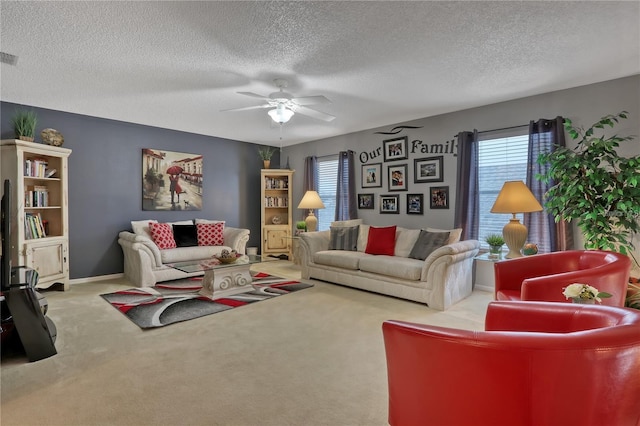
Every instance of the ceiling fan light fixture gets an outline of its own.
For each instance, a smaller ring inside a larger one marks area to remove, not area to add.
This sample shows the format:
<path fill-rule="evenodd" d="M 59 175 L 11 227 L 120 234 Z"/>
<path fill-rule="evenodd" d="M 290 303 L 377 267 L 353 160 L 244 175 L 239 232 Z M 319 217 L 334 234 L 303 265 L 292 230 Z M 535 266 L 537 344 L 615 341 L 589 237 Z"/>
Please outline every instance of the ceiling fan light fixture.
<path fill-rule="evenodd" d="M 274 122 L 281 124 L 287 123 L 294 114 L 293 111 L 287 108 L 282 104 L 279 104 L 276 108 L 269 110 L 268 113 Z"/>

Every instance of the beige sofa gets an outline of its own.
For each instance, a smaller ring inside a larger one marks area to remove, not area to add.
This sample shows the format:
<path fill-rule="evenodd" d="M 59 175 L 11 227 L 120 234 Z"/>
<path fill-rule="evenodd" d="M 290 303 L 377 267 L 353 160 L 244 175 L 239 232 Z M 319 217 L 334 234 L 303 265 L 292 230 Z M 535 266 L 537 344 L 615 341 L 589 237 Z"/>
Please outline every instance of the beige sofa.
<path fill-rule="evenodd" d="M 437 310 L 445 310 L 454 304 L 470 295 L 472 291 L 472 275 L 473 259 L 479 251 L 479 240 L 459 241 L 461 229 L 451 230 L 444 246 L 436 249 L 424 261 L 408 257 L 421 231 L 397 227 L 394 256 L 365 254 L 369 228 L 359 220 L 334 223 L 333 226 L 352 226 L 359 223 L 357 250 L 329 250 L 331 231 L 310 232 L 301 234 L 299 247 L 301 262 L 302 278 L 308 279 L 312 278 L 362 289 L 424 303 Z M 427 231 L 444 231 L 426 228 Z"/>
<path fill-rule="evenodd" d="M 195 260 L 206 259 L 219 254 L 223 249 L 234 250 L 244 255 L 250 232 L 248 229 L 244 229 L 225 226 L 223 231 L 224 245 L 216 246 L 202 246 L 182 247 L 160 250 L 151 238 L 147 225 L 146 229 L 143 223 L 149 221 L 136 221 L 131 223 L 133 232 L 125 231 L 120 232 L 118 242 L 122 248 L 124 256 L 124 276 L 134 285 L 140 287 L 150 287 L 159 282 L 203 275 L 203 272 L 186 273 L 173 268 L 167 264 Z M 193 224 L 192 220 L 171 223 L 180 225 Z"/>

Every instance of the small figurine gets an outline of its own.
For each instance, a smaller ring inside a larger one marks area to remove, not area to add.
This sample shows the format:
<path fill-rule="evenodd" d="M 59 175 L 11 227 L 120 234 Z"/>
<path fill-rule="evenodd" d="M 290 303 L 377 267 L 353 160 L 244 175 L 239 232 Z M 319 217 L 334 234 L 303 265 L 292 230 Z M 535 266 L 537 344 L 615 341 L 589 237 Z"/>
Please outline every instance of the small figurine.
<path fill-rule="evenodd" d="M 536 244 L 532 243 L 528 243 L 524 245 L 523 250 L 523 254 L 528 256 L 529 255 L 534 255 L 538 253 L 538 248 Z"/>

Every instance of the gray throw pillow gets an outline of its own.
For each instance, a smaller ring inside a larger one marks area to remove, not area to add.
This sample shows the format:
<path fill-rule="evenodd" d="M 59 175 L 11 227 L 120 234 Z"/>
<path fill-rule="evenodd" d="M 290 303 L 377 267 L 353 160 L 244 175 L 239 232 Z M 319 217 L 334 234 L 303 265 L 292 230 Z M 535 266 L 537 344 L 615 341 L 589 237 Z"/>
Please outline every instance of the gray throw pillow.
<path fill-rule="evenodd" d="M 421 230 L 420 234 L 414 246 L 409 255 L 409 258 L 424 260 L 434 251 L 447 243 L 449 236 L 449 232 L 432 232 Z"/>
<path fill-rule="evenodd" d="M 330 227 L 330 239 L 329 250 L 338 250 L 357 251 L 357 246 L 358 232 L 359 226 L 355 226 L 351 227 Z"/>

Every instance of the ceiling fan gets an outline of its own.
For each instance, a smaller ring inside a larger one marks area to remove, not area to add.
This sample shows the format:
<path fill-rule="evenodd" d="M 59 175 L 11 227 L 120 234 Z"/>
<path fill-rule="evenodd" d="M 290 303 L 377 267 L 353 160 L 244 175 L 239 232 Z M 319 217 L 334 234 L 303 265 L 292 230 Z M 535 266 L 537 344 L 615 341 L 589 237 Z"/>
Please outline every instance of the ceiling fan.
<path fill-rule="evenodd" d="M 335 119 L 335 116 L 310 108 L 309 105 L 332 103 L 329 99 L 321 95 L 316 96 L 296 97 L 284 91 L 288 84 L 286 79 L 274 79 L 274 83 L 280 90 L 264 96 L 251 92 L 238 92 L 236 93 L 260 99 L 267 100 L 265 104 L 234 109 L 222 110 L 223 111 L 241 111 L 271 108 L 268 112 L 274 122 L 281 124 L 288 122 L 292 116 L 296 113 L 329 122 Z"/>

